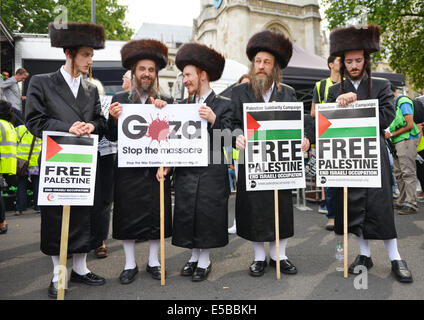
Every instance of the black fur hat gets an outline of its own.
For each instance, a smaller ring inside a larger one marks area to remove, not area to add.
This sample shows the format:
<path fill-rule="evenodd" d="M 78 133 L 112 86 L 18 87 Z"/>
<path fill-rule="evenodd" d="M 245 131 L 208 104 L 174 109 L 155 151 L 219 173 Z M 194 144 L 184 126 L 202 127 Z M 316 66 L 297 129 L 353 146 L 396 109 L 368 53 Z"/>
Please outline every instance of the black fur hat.
<path fill-rule="evenodd" d="M 56 28 L 54 23 L 50 22 L 48 28 L 49 26 L 49 31 L 51 43 L 51 47 L 70 48 L 75 48 L 84 46 L 91 47 L 94 49 L 103 49 L 105 46 L 105 35 L 103 26 L 89 23 L 68 22 L 66 25 L 66 28 Z"/>
<path fill-rule="evenodd" d="M 131 69 L 132 65 L 143 59 L 150 59 L 154 61 L 159 69 L 163 69 L 167 64 L 168 60 L 168 49 L 165 44 L 159 41 L 151 39 L 142 39 L 138 40 L 134 40 L 130 41 L 123 46 L 121 50 L 121 55 L 122 63 L 123 67 L 127 69 Z"/>
<path fill-rule="evenodd" d="M 293 50 L 291 41 L 287 38 L 281 33 L 269 30 L 267 30 L 254 34 L 248 42 L 246 50 L 247 56 L 251 62 L 259 51 L 265 51 L 271 53 L 275 58 L 281 69 L 284 69 L 288 64 L 292 55 Z"/>
<path fill-rule="evenodd" d="M 176 55 L 175 63 L 182 72 L 186 65 L 193 65 L 206 72 L 209 76 L 210 82 L 215 81 L 221 78 L 224 69 L 225 63 L 225 57 L 215 50 L 203 44 L 195 43 L 186 43 L 180 47 Z"/>
<path fill-rule="evenodd" d="M 381 28 L 377 25 L 368 25 L 367 28 L 357 26 L 353 26 L 344 28 L 338 28 L 334 30 L 330 33 L 330 55 L 335 56 L 341 56 L 344 52 L 348 51 L 357 50 L 363 50 L 369 53 L 376 52 L 380 50 L 380 34 Z"/>

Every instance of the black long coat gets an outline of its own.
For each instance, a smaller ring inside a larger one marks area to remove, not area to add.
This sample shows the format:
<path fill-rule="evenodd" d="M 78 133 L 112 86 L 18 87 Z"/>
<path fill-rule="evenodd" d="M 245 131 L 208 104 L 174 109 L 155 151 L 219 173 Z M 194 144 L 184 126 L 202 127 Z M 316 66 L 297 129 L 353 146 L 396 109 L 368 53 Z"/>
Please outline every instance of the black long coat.
<path fill-rule="evenodd" d="M 246 191 L 245 168 L 245 164 L 239 164 L 236 203 L 236 218 L 237 234 L 241 237 L 248 240 L 256 242 L 264 242 L 275 241 L 275 220 L 274 197 L 274 191 Z M 292 190 L 279 190 L 279 233 L 280 239 L 292 237 L 294 233 L 293 220 Z M 232 90 L 232 100 L 235 106 L 234 121 L 234 129 L 244 130 L 243 115 L 243 103 L 247 103 L 264 102 L 263 98 L 257 99 L 252 88 L 246 83 L 235 86 Z M 269 102 L 297 102 L 296 95 L 294 89 L 286 85 L 282 85 L 281 91 L 277 91 L 277 86 L 275 85 Z M 305 136 L 313 143 L 314 139 L 313 128 L 309 127 L 305 127 Z"/>
<path fill-rule="evenodd" d="M 228 173 L 228 165 L 224 163 L 224 157 L 221 144 L 220 150 L 214 150 L 220 154 L 221 164 L 212 164 L 211 159 L 207 167 L 179 167 L 175 169 L 175 200 L 173 230 L 172 244 L 183 248 L 200 248 L 204 249 L 222 247 L 228 244 L 228 199 L 230 191 Z M 211 108 L 216 115 L 215 125 L 208 124 L 208 129 L 210 145 L 210 157 L 212 159 L 213 136 L 212 129 L 231 129 L 232 107 L 231 100 L 217 95 L 212 91 L 204 103 Z M 194 98 L 189 102 L 194 104 Z"/>
<path fill-rule="evenodd" d="M 67 132 L 74 122 L 81 121 L 92 123 L 95 127 L 94 133 L 101 136 L 105 130 L 106 120 L 101 114 L 101 107 L 97 87 L 82 79 L 76 99 L 59 70 L 55 73 L 36 75 L 32 77 L 28 88 L 25 112 L 25 118 L 26 126 L 33 135 L 41 138 L 43 130 Z M 87 253 L 92 249 L 101 245 L 101 243 L 90 243 L 92 206 L 76 206 L 71 207 L 68 246 L 68 253 Z M 40 206 L 41 210 L 41 251 L 48 255 L 59 255 L 60 251 L 61 226 L 62 222 L 62 206 Z"/>
<path fill-rule="evenodd" d="M 364 237 L 364 239 L 379 239 L 384 240 L 396 238 L 397 236 L 394 220 L 393 200 L 392 191 L 392 179 L 391 170 L 385 143 L 384 130 L 388 127 L 395 117 L 395 112 L 394 97 L 388 80 L 379 78 L 372 78 L 372 94 L 369 98 L 368 89 L 368 77 L 366 76 L 361 82 L 357 91 L 349 79 L 344 81 L 344 93 L 351 92 L 357 93 L 357 100 L 378 99 L 379 103 L 380 147 L 381 166 L 382 188 L 348 188 L 348 232 Z M 338 234 L 343 234 L 343 188 L 337 188 L 336 205 L 335 232 Z M 340 83 L 330 86 L 327 102 L 335 102 L 340 93 Z"/>
<path fill-rule="evenodd" d="M 134 168 L 118 168 L 118 159 L 116 159 L 115 168 L 114 203 L 113 214 L 113 238 L 120 240 L 134 240 L 142 238 L 152 240 L 156 240 L 160 238 L 160 184 L 156 178 L 157 168 L 140 167 Z M 170 173 L 164 178 L 165 224 L 165 237 L 170 237 L 172 232 L 172 211 L 170 181 Z M 117 123 L 113 117 L 109 117 L 107 122 L 108 126 L 108 131 L 105 136 L 111 141 L 117 141 Z M 113 97 L 111 103 L 118 102 L 122 104 L 132 104 L 129 98 L 130 91 L 116 93 Z M 173 99 L 167 96 L 159 97 L 172 105 Z M 151 103 L 148 99 L 145 103 Z"/>

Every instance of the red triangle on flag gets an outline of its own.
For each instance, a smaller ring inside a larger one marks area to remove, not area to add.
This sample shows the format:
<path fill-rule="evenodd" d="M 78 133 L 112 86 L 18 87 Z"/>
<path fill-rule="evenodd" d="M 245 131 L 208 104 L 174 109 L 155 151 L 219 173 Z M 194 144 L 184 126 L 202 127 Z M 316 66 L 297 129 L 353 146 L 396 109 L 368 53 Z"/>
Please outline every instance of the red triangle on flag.
<path fill-rule="evenodd" d="M 246 113 L 247 127 L 247 139 L 249 140 L 251 136 L 253 136 L 256 131 L 258 130 L 261 125 L 248 113 Z"/>
<path fill-rule="evenodd" d="M 63 148 L 58 144 L 51 138 L 48 136 L 47 135 L 46 152 L 46 161 L 47 161 L 52 157 L 61 151 Z"/>
<path fill-rule="evenodd" d="M 321 136 L 332 124 L 326 117 L 319 112 L 318 113 L 318 133 L 320 138 Z"/>

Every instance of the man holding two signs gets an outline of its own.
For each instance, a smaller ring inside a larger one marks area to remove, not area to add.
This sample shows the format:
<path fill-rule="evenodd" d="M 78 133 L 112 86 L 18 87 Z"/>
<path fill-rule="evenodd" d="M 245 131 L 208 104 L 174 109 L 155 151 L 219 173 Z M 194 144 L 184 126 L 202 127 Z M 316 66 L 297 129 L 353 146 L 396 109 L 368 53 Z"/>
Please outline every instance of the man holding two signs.
<path fill-rule="evenodd" d="M 33 135 L 41 138 L 44 131 L 58 131 L 71 133 L 79 137 L 93 133 L 102 134 L 105 127 L 105 119 L 101 115 L 101 106 L 97 87 L 82 79 L 82 75 L 90 73 L 92 63 L 93 49 L 103 49 L 105 40 L 103 26 L 86 23 L 73 23 L 69 22 L 66 29 L 56 29 L 54 23 L 49 23 L 49 31 L 52 46 L 63 48 L 66 58 L 66 63 L 57 72 L 33 76 L 28 88 L 25 117 L 27 127 Z M 90 240 L 92 206 L 73 206 L 70 215 L 68 252 L 73 255 L 73 266 L 70 281 L 75 282 L 80 282 L 90 285 L 101 285 L 105 283 L 105 279 L 90 272 L 86 264 L 87 253 L 101 244 L 92 244 Z M 53 276 L 48 291 L 50 297 L 56 298 L 57 294 L 58 271 L 62 220 L 62 206 L 41 206 L 41 251 L 52 257 L 54 268 Z"/>
<path fill-rule="evenodd" d="M 246 191 L 245 170 L 245 164 L 239 164 L 239 179 L 237 185 L 236 212 L 237 234 L 243 238 L 252 241 L 255 254 L 254 260 L 250 267 L 250 276 L 263 276 L 267 263 L 264 242 L 270 242 L 270 265 L 275 266 L 278 259 L 282 273 L 291 274 L 297 273 L 297 269 L 287 258 L 285 251 L 288 238 L 293 236 L 293 207 L 291 190 L 278 190 L 279 206 L 279 233 L 282 240 L 279 240 L 280 256 L 276 258 L 276 237 L 274 209 L 274 191 Z M 254 35 L 248 42 L 246 52 L 251 63 L 249 74 L 251 78 L 250 83 L 240 84 L 232 89 L 232 100 L 235 105 L 234 129 L 244 130 L 243 114 L 243 103 L 286 102 L 296 102 L 296 95 L 294 89 L 281 83 L 281 70 L 286 67 L 292 55 L 292 43 L 281 33 L 270 31 L 263 31 Z M 307 132 L 302 144 L 302 151 L 306 151 L 313 137 L 313 132 Z M 239 135 L 236 140 L 236 148 L 242 150 L 246 148 L 246 140 L 243 135 Z"/>
<path fill-rule="evenodd" d="M 380 127 L 379 131 L 380 141 L 384 141 L 384 129 L 388 127 L 395 116 L 395 109 L 393 95 L 390 88 L 390 82 L 384 79 L 371 78 L 371 61 L 370 54 L 379 50 L 380 26 L 370 25 L 365 28 L 354 27 L 335 29 L 330 36 L 330 55 L 341 56 L 341 82 L 330 87 L 327 102 L 336 102 L 343 107 L 358 100 L 373 99 L 378 99 L 379 105 L 379 119 Z M 358 236 L 358 243 L 360 247 L 360 253 L 349 268 L 349 273 L 355 274 L 355 266 L 365 266 L 368 270 L 373 266 L 368 243 L 369 239 L 384 240 L 392 266 L 392 271 L 398 281 L 405 282 L 412 282 L 412 276 L 406 265 L 405 261 L 401 260 L 397 247 L 397 237 L 394 218 L 391 183 L 391 171 L 387 152 L 384 143 L 380 143 L 381 171 L 381 188 L 350 188 L 348 195 L 348 231 Z M 335 232 L 343 235 L 343 190 L 338 189 L 336 199 L 337 207 L 335 225 Z"/>

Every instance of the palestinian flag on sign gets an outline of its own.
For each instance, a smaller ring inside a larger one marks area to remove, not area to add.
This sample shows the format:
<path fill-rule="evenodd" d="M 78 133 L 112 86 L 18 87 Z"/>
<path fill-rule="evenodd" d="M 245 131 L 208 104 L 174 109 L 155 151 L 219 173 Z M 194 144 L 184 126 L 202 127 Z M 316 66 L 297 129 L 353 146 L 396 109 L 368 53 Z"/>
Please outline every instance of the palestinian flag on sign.
<path fill-rule="evenodd" d="M 341 109 L 324 111 L 319 111 L 317 119 L 318 121 L 318 138 L 338 138 L 361 137 L 377 137 L 376 108 L 360 108 L 358 109 Z"/>
<path fill-rule="evenodd" d="M 46 143 L 46 151 L 45 153 L 47 162 L 58 162 L 89 163 L 93 162 L 92 148 L 94 144 L 93 138 L 83 137 L 60 136 L 48 135 Z"/>
<path fill-rule="evenodd" d="M 302 132 L 301 128 L 303 127 L 302 114 L 300 110 L 298 111 L 246 111 L 246 118 L 247 138 L 249 141 L 270 140 L 285 140 L 302 139 Z"/>

